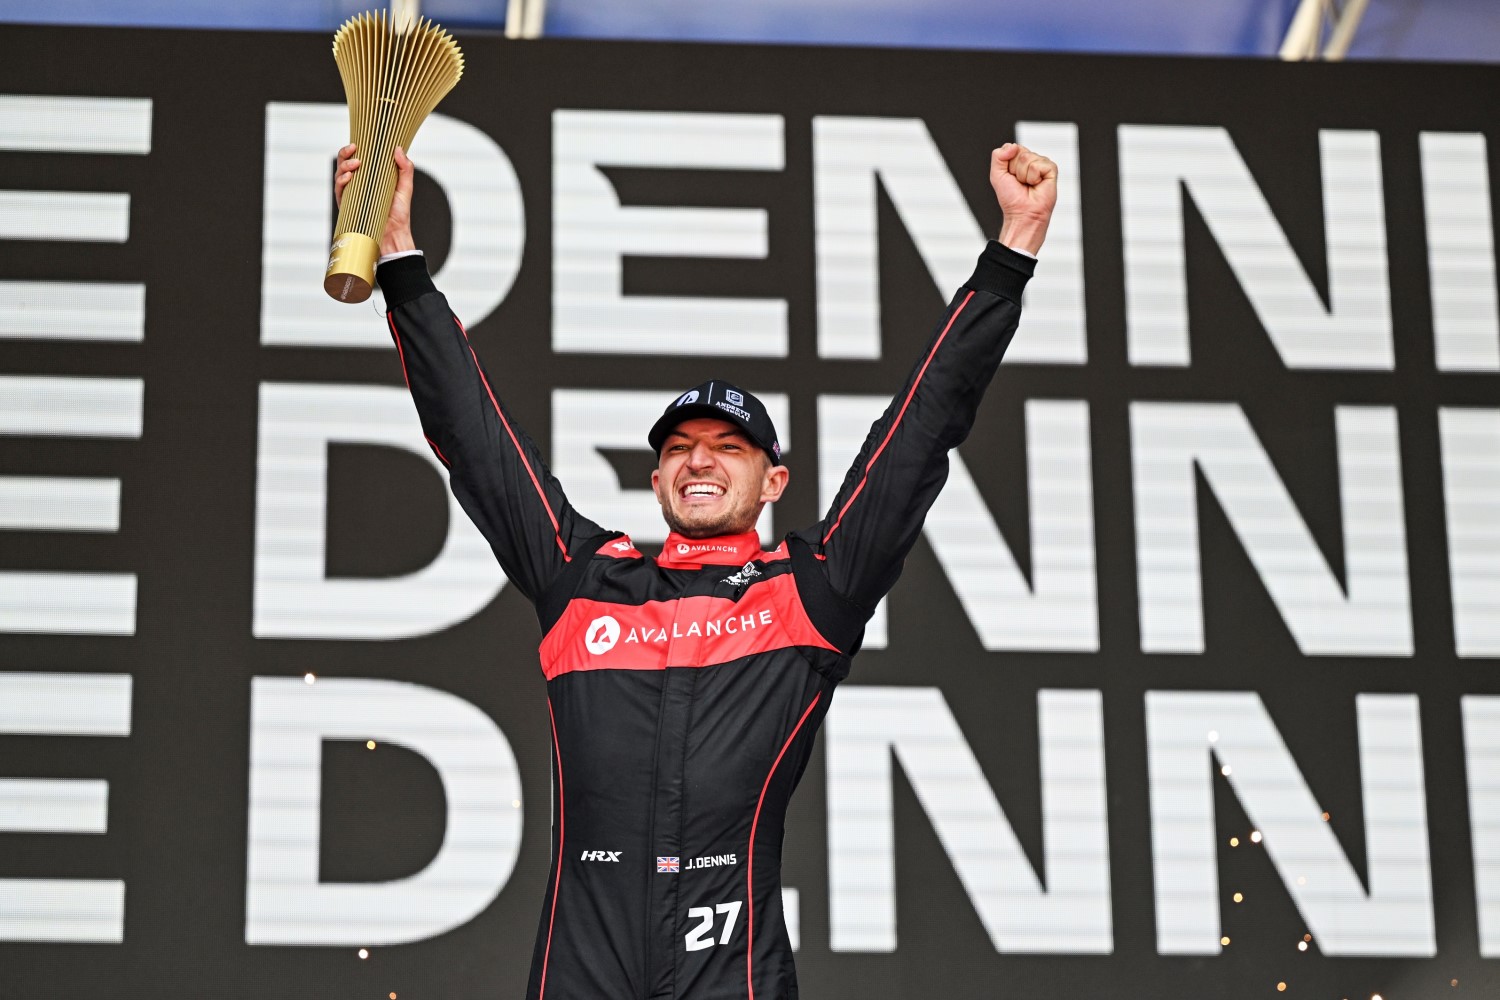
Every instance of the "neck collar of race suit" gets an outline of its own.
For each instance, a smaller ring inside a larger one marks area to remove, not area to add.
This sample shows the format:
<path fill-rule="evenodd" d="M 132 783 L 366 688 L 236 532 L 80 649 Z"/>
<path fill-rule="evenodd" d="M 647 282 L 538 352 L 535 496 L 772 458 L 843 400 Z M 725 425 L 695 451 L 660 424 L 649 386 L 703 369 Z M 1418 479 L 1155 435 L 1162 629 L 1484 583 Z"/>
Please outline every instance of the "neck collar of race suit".
<path fill-rule="evenodd" d="M 695 539 L 685 537 L 675 532 L 670 533 L 657 560 L 660 565 L 670 568 L 694 568 L 710 565 L 741 566 L 761 556 L 763 552 L 758 534 L 751 532 Z"/>

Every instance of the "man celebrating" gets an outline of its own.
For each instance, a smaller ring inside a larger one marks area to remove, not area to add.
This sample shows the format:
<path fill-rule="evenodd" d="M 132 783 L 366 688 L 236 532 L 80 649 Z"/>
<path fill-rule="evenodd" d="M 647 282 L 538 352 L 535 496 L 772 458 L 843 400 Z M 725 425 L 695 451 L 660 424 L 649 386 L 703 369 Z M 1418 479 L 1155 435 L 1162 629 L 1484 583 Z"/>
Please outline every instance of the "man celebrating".
<path fill-rule="evenodd" d="M 397 149 L 398 187 L 382 242 L 379 272 L 391 328 L 424 431 L 465 511 L 488 539 L 510 580 L 534 603 L 544 636 L 540 650 L 553 733 L 554 849 L 527 993 L 528 1000 L 789 1000 L 797 995 L 793 958 L 781 910 L 780 860 L 785 813 L 837 684 L 846 677 L 870 615 L 893 584 L 948 473 L 948 451 L 962 442 L 1019 321 L 1021 299 L 1056 200 L 1056 166 L 1023 147 L 1009 143 L 992 153 L 989 178 L 1005 217 L 998 241 L 985 246 L 972 277 L 955 295 L 908 377 L 868 435 L 824 519 L 763 551 L 754 529 L 759 513 L 788 487 L 776 431 L 761 401 L 740 386 L 714 379 L 677 395 L 645 437 L 659 459 L 651 481 L 671 533 L 655 560 L 574 510 L 537 448 L 509 412 L 417 251 L 409 228 L 413 164 Z M 359 163 L 350 145 L 340 151 L 334 191 L 340 196 Z"/>

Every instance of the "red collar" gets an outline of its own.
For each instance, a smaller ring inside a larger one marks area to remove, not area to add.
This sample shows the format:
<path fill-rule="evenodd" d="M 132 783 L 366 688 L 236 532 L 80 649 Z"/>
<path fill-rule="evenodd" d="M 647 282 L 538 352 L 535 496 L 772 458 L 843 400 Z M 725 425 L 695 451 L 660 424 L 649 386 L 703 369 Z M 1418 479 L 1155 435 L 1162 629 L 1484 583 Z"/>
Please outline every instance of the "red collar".
<path fill-rule="evenodd" d="M 670 533 L 657 560 L 658 564 L 668 568 L 695 568 L 707 565 L 719 565 L 740 566 L 762 555 L 760 540 L 755 531 L 738 534 L 699 539 L 686 538 L 674 532 Z"/>

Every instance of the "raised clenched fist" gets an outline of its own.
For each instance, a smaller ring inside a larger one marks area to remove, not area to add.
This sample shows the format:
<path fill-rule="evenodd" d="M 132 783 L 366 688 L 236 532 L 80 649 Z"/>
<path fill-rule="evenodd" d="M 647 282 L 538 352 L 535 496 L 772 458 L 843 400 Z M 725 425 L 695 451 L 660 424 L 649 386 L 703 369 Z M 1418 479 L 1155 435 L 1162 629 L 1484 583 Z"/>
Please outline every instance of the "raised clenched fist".
<path fill-rule="evenodd" d="M 1005 218 L 998 241 L 1011 247 L 1035 254 L 1041 247 L 1057 199 L 1057 166 L 1053 161 L 1016 143 L 1008 143 L 992 151 L 990 166 L 990 181 Z"/>

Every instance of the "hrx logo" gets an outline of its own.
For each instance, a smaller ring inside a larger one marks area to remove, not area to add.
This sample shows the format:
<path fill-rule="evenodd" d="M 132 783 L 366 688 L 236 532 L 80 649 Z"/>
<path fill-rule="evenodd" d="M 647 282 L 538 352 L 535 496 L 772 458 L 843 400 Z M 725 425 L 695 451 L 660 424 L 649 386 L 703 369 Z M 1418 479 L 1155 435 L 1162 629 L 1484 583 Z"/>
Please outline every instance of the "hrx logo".
<path fill-rule="evenodd" d="M 620 862 L 620 855 L 624 852 L 620 851 L 592 851 L 586 850 L 582 852 L 580 861 L 589 861 Z"/>

